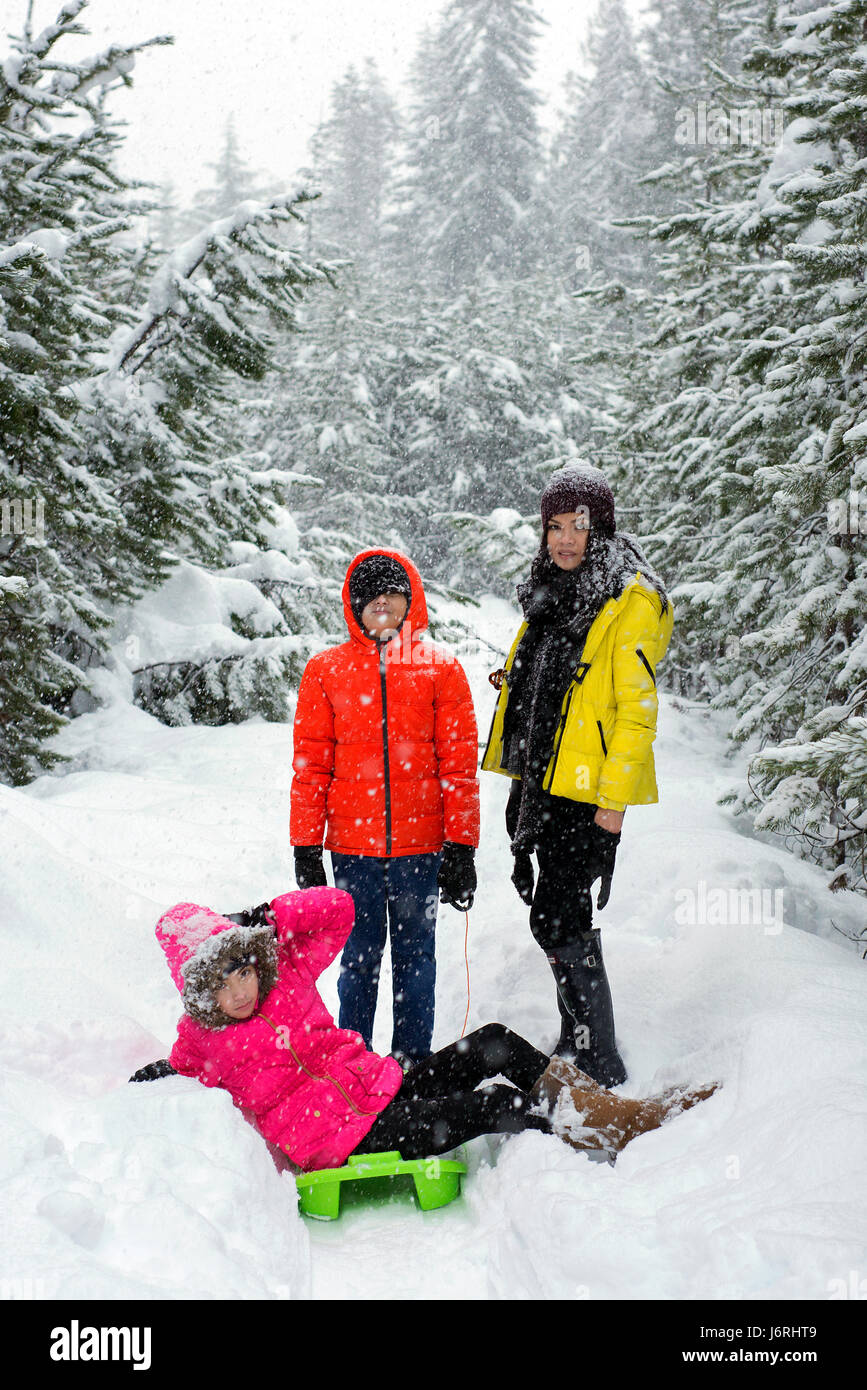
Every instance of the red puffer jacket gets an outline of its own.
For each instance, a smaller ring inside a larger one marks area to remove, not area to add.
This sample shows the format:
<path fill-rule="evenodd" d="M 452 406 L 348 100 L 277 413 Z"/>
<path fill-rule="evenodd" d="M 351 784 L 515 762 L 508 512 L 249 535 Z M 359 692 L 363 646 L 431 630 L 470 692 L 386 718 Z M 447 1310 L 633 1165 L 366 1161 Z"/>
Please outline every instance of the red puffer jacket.
<path fill-rule="evenodd" d="M 366 550 L 354 558 L 341 591 L 350 640 L 309 659 L 300 684 L 295 717 L 290 839 L 294 846 L 321 845 L 338 853 L 386 858 L 440 851 L 445 840 L 476 846 L 479 842 L 478 743 L 473 701 L 466 676 L 457 660 L 422 636 L 429 622 L 421 578 L 409 559 L 392 550 Z M 370 555 L 386 554 L 404 566 L 413 594 L 399 633 L 388 643 L 379 643 L 364 632 L 349 604 L 349 580 L 355 566 Z"/>

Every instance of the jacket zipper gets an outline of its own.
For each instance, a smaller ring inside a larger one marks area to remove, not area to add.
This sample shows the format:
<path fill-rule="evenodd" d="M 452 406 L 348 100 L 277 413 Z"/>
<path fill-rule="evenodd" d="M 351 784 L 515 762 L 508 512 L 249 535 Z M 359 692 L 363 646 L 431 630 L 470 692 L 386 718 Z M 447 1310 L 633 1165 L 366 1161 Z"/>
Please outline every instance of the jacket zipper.
<path fill-rule="evenodd" d="M 636 653 L 644 665 L 648 672 L 655 687 L 656 685 L 655 675 L 644 653 L 641 648 L 636 648 Z"/>
<path fill-rule="evenodd" d="M 605 757 L 608 756 L 602 725 L 600 720 L 597 720 L 597 726 Z"/>
<path fill-rule="evenodd" d="M 285 1038 L 285 1044 L 299 1068 L 311 1079 L 319 1081 L 327 1081 L 334 1085 L 343 1096 L 352 1110 L 359 1115 L 366 1115 L 378 1112 L 369 1112 L 361 1110 L 351 1099 L 341 1084 L 330 1074 L 319 1075 L 310 1071 L 299 1058 L 290 1040 Z M 267 1016 L 260 1014 L 259 1016 L 277 1033 L 277 1028 Z"/>
<path fill-rule="evenodd" d="M 566 703 L 561 715 L 561 719 L 555 740 L 553 759 L 549 773 L 544 780 L 543 789 L 547 790 L 553 782 L 566 723 L 573 696 L 575 692 L 574 682 L 570 687 Z"/>
<path fill-rule="evenodd" d="M 390 857 L 392 836 L 388 734 L 387 696 L 385 656 L 387 643 L 380 646 L 379 662 L 382 710 L 382 723 L 384 767 L 385 816 L 386 836 L 386 857 Z"/>

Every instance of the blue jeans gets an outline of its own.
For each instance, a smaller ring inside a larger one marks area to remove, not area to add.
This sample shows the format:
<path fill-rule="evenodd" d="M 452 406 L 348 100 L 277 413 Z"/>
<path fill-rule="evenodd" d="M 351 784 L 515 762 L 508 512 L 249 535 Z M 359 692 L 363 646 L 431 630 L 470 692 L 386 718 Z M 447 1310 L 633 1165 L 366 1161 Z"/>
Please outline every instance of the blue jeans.
<path fill-rule="evenodd" d="M 371 1048 L 381 962 L 389 926 L 393 980 L 393 1030 L 391 1050 L 414 1062 L 430 1055 L 433 1034 L 436 973 L 435 932 L 438 895 L 436 879 L 442 856 L 438 853 L 382 858 L 331 853 L 335 887 L 350 892 L 355 906 L 355 924 L 343 952 L 338 987 L 340 1003 L 339 1027 L 359 1032 L 367 1047 Z"/>

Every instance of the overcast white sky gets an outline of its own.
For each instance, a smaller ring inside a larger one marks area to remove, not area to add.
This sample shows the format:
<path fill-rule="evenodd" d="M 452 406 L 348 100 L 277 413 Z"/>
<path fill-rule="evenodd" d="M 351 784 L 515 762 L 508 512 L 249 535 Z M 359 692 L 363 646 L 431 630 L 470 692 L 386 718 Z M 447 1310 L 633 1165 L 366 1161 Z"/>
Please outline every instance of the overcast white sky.
<path fill-rule="evenodd" d="M 331 88 L 350 64 L 373 55 L 396 97 L 403 103 L 405 79 L 422 27 L 441 13 L 444 0 L 91 0 L 82 17 L 93 38 L 68 40 L 60 57 L 165 33 L 174 35 L 174 46 L 146 51 L 137 58 L 133 88 L 117 95 L 114 108 L 130 126 L 122 164 L 126 173 L 157 182 L 172 181 L 179 203 L 212 180 L 208 165 L 219 156 L 227 117 L 233 113 L 244 160 L 271 180 L 292 179 L 305 160 L 307 139 L 328 110 Z M 553 111 L 560 103 L 560 84 L 568 69 L 580 66 L 579 45 L 598 0 L 536 0 L 536 11 L 549 22 L 537 47 L 537 90 Z M 27 0 L 0 0 L 1 33 L 22 31 Z M 37 31 L 56 16 L 62 0 L 34 0 L 34 27 Z M 636 16 L 644 9 L 643 0 L 627 0 Z"/>

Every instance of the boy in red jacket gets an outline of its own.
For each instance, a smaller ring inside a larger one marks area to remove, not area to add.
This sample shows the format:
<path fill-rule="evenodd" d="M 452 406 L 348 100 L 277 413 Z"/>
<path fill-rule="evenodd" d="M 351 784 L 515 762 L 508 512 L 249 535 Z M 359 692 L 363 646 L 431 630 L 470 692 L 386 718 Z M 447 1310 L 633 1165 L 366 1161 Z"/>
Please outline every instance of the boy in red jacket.
<path fill-rule="evenodd" d="M 341 958 L 339 1027 L 360 1033 L 367 1047 L 371 1046 L 382 953 L 390 927 L 394 1002 L 392 1052 L 405 1067 L 430 1054 L 433 1030 L 435 982 L 435 933 L 438 887 L 444 901 L 462 910 L 470 908 L 476 886 L 474 851 L 479 839 L 478 738 L 472 698 L 464 670 L 452 656 L 422 637 L 429 621 L 421 579 L 412 562 L 395 551 L 369 550 L 354 557 L 342 590 L 349 641 L 318 654 L 307 663 L 299 689 L 295 720 L 290 832 L 299 889 L 326 884 L 322 845 L 331 852 L 335 886 L 349 892 L 355 904 L 355 926 Z"/>

